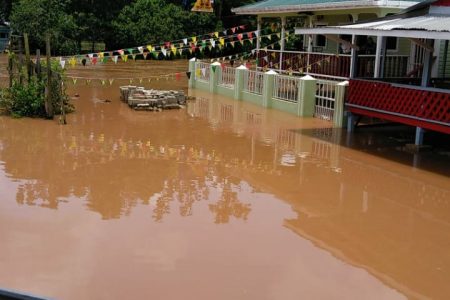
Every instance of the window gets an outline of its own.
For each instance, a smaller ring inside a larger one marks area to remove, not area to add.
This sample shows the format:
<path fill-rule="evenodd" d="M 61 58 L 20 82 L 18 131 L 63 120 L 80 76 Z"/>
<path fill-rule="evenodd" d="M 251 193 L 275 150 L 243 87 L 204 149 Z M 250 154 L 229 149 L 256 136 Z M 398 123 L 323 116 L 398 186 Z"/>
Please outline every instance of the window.
<path fill-rule="evenodd" d="M 319 47 L 326 47 L 327 41 L 326 37 L 323 35 L 316 35 L 314 39 L 314 46 Z M 316 27 L 324 27 L 327 25 L 322 23 L 323 24 L 316 24 Z"/>
<path fill-rule="evenodd" d="M 396 51 L 397 49 L 398 41 L 397 37 L 387 37 L 386 40 L 386 48 L 387 50 L 391 50 Z"/>

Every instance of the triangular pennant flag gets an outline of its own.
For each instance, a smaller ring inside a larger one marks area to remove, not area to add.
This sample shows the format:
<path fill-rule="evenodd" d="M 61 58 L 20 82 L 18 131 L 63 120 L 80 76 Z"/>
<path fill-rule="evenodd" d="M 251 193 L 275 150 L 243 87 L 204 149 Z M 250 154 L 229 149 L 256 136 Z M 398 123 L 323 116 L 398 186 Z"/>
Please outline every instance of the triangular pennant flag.
<path fill-rule="evenodd" d="M 60 65 L 63 70 L 65 67 L 66 61 L 62 60 L 60 60 Z"/>
<path fill-rule="evenodd" d="M 211 52 L 212 48 L 212 45 L 208 45 L 208 48 Z"/>
<path fill-rule="evenodd" d="M 145 52 L 141 55 L 143 55 L 144 60 L 146 60 L 148 55 L 148 52 Z"/>
<path fill-rule="evenodd" d="M 87 84 L 85 85 L 90 85 L 91 81 L 91 79 L 86 79 L 85 83 Z"/>
<path fill-rule="evenodd" d="M 237 37 L 240 42 L 243 38 L 243 34 L 238 34 Z"/>
<path fill-rule="evenodd" d="M 171 47 L 171 43 L 169 42 L 165 42 L 165 46 L 167 49 Z"/>
<path fill-rule="evenodd" d="M 193 37 L 191 38 L 193 43 L 196 43 L 197 41 L 197 37 Z"/>
<path fill-rule="evenodd" d="M 219 41 L 220 45 L 224 46 L 225 44 L 225 39 L 224 38 L 220 38 Z"/>
<path fill-rule="evenodd" d="M 93 57 L 91 60 L 92 65 L 96 65 L 98 61 L 97 57 Z"/>
<path fill-rule="evenodd" d="M 117 64 L 118 60 L 118 56 L 116 55 L 117 56 L 113 56 L 112 59 L 115 64 Z"/>
<path fill-rule="evenodd" d="M 106 80 L 102 79 L 101 80 L 101 85 L 104 86 L 106 85 Z"/>
<path fill-rule="evenodd" d="M 181 57 L 183 53 L 183 49 L 179 48 L 181 49 L 178 49 L 178 52 Z"/>
<path fill-rule="evenodd" d="M 276 34 L 277 38 L 281 38 L 281 37 L 280 33 L 278 33 Z"/>
<path fill-rule="evenodd" d="M 94 57 L 92 53 L 87 55 L 89 56 L 88 57 L 92 60 L 93 56 Z"/>
<path fill-rule="evenodd" d="M 109 84 L 112 85 L 114 81 L 114 79 L 109 79 Z"/>
<path fill-rule="evenodd" d="M 136 54 L 132 54 L 132 58 L 135 62 L 136 58 Z"/>
<path fill-rule="evenodd" d="M 124 56 L 124 50 L 118 50 L 117 52 L 122 56 L 123 54 Z"/>
<path fill-rule="evenodd" d="M 78 80 L 77 78 L 72 78 L 73 84 L 76 85 Z"/>
<path fill-rule="evenodd" d="M 183 42 L 186 46 L 188 42 L 186 37 L 185 39 L 184 37 Z"/>
<path fill-rule="evenodd" d="M 249 39 L 252 39 L 253 36 L 253 32 L 248 32 L 247 35 Z"/>
<path fill-rule="evenodd" d="M 212 66 L 212 71 L 215 73 L 217 66 L 213 65 Z"/>
<path fill-rule="evenodd" d="M 147 45 L 147 48 L 149 52 L 152 52 L 153 51 L 153 47 L 151 45 Z"/>
<path fill-rule="evenodd" d="M 167 54 L 167 50 L 163 48 L 162 47 L 161 52 L 165 57 Z"/>
<path fill-rule="evenodd" d="M 210 39 L 211 46 L 214 47 L 215 47 L 216 41 L 214 39 Z"/>
<path fill-rule="evenodd" d="M 103 59 L 104 55 L 103 51 L 102 53 L 101 51 L 99 54 L 98 52 L 98 57 L 101 59 Z"/>
<path fill-rule="evenodd" d="M 69 61 L 70 66 L 75 67 L 77 62 L 76 58 L 75 57 L 71 57 Z"/>
<path fill-rule="evenodd" d="M 108 59 L 108 57 L 103 57 L 102 62 L 103 63 L 107 63 Z"/>
<path fill-rule="evenodd" d="M 134 49 L 130 48 L 126 50 L 130 53 L 128 54 L 133 54 Z"/>
<path fill-rule="evenodd" d="M 121 58 L 123 62 L 127 62 L 128 58 L 128 55 L 121 55 Z"/>
<path fill-rule="evenodd" d="M 233 41 L 229 43 L 231 44 L 230 45 L 234 48 L 235 46 L 235 42 Z"/>
<path fill-rule="evenodd" d="M 219 37 L 219 33 L 218 32 L 214 32 L 214 35 L 217 39 Z"/>
<path fill-rule="evenodd" d="M 236 33 L 235 32 L 237 28 L 238 27 L 234 27 L 232 28 L 231 29 L 232 33 Z"/>
<path fill-rule="evenodd" d="M 259 31 L 255 31 L 254 33 L 256 37 L 259 37 Z"/>
<path fill-rule="evenodd" d="M 223 32 L 223 33 L 226 37 L 227 34 L 227 32 L 226 28 Z"/>
<path fill-rule="evenodd" d="M 245 25 L 243 25 L 239 26 L 240 29 L 243 30 L 245 29 Z"/>
<path fill-rule="evenodd" d="M 171 50 L 174 55 L 176 55 L 177 51 L 177 48 L 174 46 L 172 46 Z"/>
<path fill-rule="evenodd" d="M 132 83 L 133 85 L 133 79 L 129 79 L 130 86 Z"/>
<path fill-rule="evenodd" d="M 142 54 L 144 51 L 144 47 L 140 46 L 139 48 L 138 46 L 138 51 Z"/>
<path fill-rule="evenodd" d="M 140 84 L 144 83 L 143 82 L 143 78 L 140 78 L 139 81 Z"/>

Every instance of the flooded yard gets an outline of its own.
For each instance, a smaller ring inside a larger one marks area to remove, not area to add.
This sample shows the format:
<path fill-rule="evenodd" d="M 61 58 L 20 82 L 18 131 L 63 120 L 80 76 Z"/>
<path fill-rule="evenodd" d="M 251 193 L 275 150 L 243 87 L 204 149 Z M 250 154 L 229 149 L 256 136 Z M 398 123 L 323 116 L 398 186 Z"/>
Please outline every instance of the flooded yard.
<path fill-rule="evenodd" d="M 130 83 L 118 80 L 104 86 L 93 80 L 89 86 L 80 78 L 76 85 L 68 82 L 68 90 L 77 111 L 68 116 L 68 125 L 60 126 L 57 121 L 0 117 L 0 287 L 22 291 L 55 299 L 344 299 L 446 299 L 450 293 L 450 159 L 446 153 L 409 154 L 399 150 L 395 140 L 369 133 L 351 136 L 342 131 L 330 129 L 331 123 L 316 119 L 303 119 L 196 90 L 190 92 L 197 100 L 189 102 L 185 109 L 160 112 L 139 112 L 131 110 L 119 98 L 119 86 Z M 179 72 L 183 74 L 182 79 L 154 79 L 133 83 L 154 88 L 187 90 L 187 62 L 153 62 L 79 68 L 68 73 L 85 78 L 107 78 L 142 77 Z"/>

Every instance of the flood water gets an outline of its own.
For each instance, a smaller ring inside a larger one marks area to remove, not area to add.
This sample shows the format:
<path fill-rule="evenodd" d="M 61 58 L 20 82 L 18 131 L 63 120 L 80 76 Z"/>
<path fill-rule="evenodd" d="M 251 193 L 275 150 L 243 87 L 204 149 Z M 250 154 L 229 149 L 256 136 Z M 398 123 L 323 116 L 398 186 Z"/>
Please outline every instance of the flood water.
<path fill-rule="evenodd" d="M 198 99 L 190 102 L 186 109 L 161 112 L 135 112 L 119 101 L 118 87 L 129 83 L 117 81 L 104 86 L 94 81 L 88 86 L 80 79 L 76 86 L 69 84 L 69 94 L 81 96 L 72 100 L 77 112 L 68 115 L 68 126 L 58 125 L 58 121 L 0 118 L 0 287 L 22 291 L 55 299 L 405 299 L 447 299 L 450 294 L 450 197 L 449 159 L 446 153 L 432 153 L 416 156 L 402 151 L 386 136 L 384 147 L 370 133 L 348 138 L 344 132 L 331 130 L 328 122 L 315 119 L 303 119 L 195 90 L 189 92 Z M 100 66 L 70 71 L 82 77 L 129 77 L 131 72 L 141 77 L 187 71 L 187 62 L 150 62 Z M 156 88 L 187 89 L 187 79 L 144 80 L 141 85 Z"/>

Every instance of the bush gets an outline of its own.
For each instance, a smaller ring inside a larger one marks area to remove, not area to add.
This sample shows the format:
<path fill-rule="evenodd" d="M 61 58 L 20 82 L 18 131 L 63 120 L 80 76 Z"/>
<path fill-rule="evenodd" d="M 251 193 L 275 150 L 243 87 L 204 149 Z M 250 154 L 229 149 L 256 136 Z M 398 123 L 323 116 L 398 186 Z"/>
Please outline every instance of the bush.
<path fill-rule="evenodd" d="M 7 101 L 6 111 L 10 113 L 13 117 L 45 117 L 45 112 L 44 93 L 45 87 L 43 83 L 38 81 L 35 77 L 27 84 L 19 84 L 18 82 L 14 82 L 13 85 L 6 94 L 7 96 L 8 94 Z"/>

